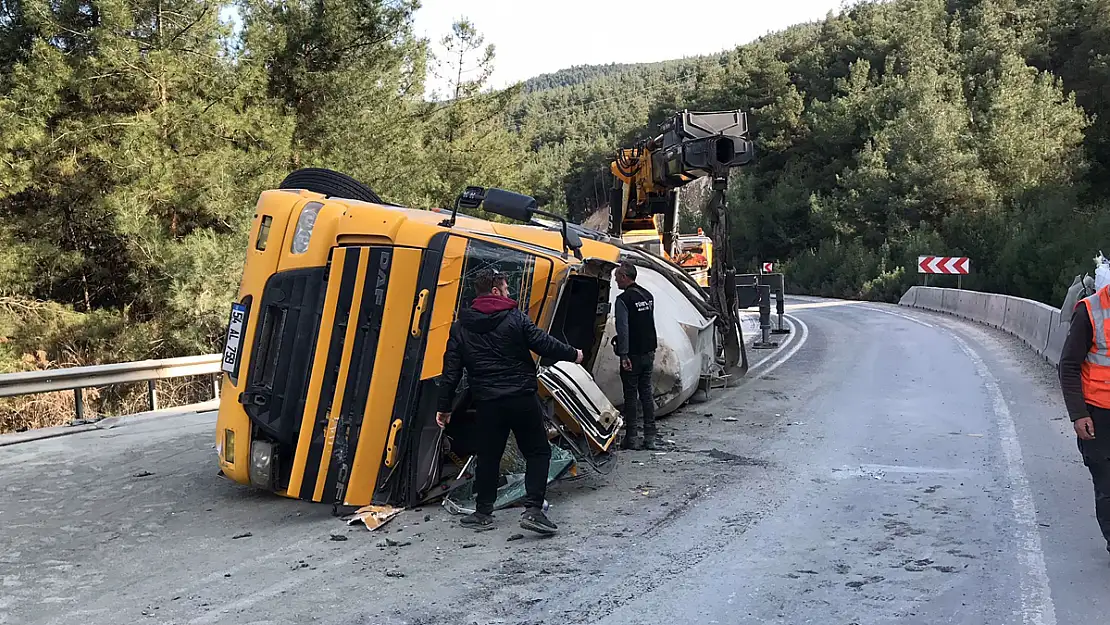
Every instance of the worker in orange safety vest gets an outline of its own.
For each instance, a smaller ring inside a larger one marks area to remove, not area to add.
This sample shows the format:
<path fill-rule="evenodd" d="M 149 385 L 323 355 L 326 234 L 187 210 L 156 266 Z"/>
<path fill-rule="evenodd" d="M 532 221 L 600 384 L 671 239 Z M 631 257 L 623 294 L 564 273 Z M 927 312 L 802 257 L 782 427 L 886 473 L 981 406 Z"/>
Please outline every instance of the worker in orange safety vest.
<path fill-rule="evenodd" d="M 1060 357 L 1059 374 L 1064 400 L 1076 434 L 1078 447 L 1084 462 L 1091 474 L 1095 492 L 1095 513 L 1103 536 L 1110 552 L 1110 267 L 1100 258 L 1099 268 L 1096 272 L 1096 293 L 1079 301 L 1073 311 L 1069 331 Z"/>

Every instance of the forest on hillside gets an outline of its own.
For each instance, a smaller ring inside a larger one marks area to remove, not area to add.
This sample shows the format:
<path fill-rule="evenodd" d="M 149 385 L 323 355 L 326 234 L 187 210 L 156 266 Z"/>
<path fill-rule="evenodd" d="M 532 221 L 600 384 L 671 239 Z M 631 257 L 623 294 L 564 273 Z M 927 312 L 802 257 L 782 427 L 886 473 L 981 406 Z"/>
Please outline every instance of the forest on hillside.
<path fill-rule="evenodd" d="M 569 213 L 590 212 L 606 199 L 595 191 L 609 184 L 603 167 L 613 147 L 630 142 L 673 110 L 748 110 L 757 148 L 756 162 L 733 176 L 729 200 L 736 265 L 752 271 L 759 261 L 784 261 L 789 283 L 798 291 L 827 296 L 891 300 L 919 281 L 915 261 L 920 254 L 970 255 L 973 274 L 963 286 L 1023 296 L 1057 305 L 1075 274 L 1090 270 L 1110 220 L 1110 5 L 1106 0 L 897 0 L 883 3 L 861 3 L 820 23 L 799 25 L 717 57 L 631 68 L 580 81 L 581 69 L 566 74 L 567 86 L 557 86 L 558 73 L 544 79 L 550 89 L 530 94 L 524 111 L 581 106 L 554 119 L 539 113 L 526 132 L 544 137 L 535 154 L 560 151 L 574 155 L 562 178 Z M 697 206 L 687 205 L 686 229 L 698 226 Z"/>
<path fill-rule="evenodd" d="M 232 4 L 205 0 L 0 0 L 0 371 L 208 353 L 218 348 L 244 258 L 245 234 L 257 195 L 299 166 L 326 166 L 360 178 L 389 201 L 420 207 L 448 204 L 469 183 L 531 192 L 543 205 L 580 221 L 607 201 L 607 164 L 616 148 L 646 137 L 665 116 L 681 108 L 748 110 L 757 150 L 756 163 L 734 174 L 729 200 L 737 267 L 745 269 L 762 260 L 784 261 L 792 287 L 813 294 L 890 300 L 919 279 L 913 269 L 918 254 L 965 254 L 974 260 L 969 286 L 1057 303 L 1074 273 L 1088 268 L 1110 218 L 1110 0 L 902 0 L 860 3 L 820 23 L 797 26 L 720 55 L 653 64 L 574 67 L 495 92 L 487 84 L 497 51 L 465 20 L 435 43 L 412 34 L 418 0 L 238 0 Z M 425 85 L 432 74 L 443 77 L 447 93 L 425 98 Z M 697 202 L 687 202 L 685 228 L 700 225 Z M 225 15 L 234 8 L 243 26 L 233 30 Z"/>

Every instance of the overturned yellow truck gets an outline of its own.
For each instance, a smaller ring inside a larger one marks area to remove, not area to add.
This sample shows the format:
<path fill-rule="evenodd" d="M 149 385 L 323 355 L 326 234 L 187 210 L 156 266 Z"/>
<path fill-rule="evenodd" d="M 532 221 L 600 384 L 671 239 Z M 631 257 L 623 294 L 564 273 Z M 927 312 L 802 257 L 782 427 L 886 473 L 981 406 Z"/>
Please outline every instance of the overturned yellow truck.
<path fill-rule="evenodd" d="M 481 269 L 492 267 L 509 276 L 511 295 L 540 327 L 584 352 L 583 364 L 541 362 L 540 393 L 548 413 L 549 437 L 595 467 L 608 463 L 622 423 L 619 414 L 591 375 L 607 345 L 612 271 L 621 259 L 635 254 L 638 263 L 664 274 L 683 272 L 643 253 L 623 248 L 537 209 L 532 198 L 494 189 L 469 188 L 450 212 L 403 208 L 383 202 L 367 187 L 335 171 L 308 169 L 291 173 L 279 189 L 262 192 L 253 219 L 243 277 L 230 319 L 222 367 L 225 373 L 215 441 L 222 476 L 288 497 L 343 506 L 378 504 L 409 507 L 445 491 L 461 463 L 474 450 L 474 415 L 463 383 L 446 437 L 434 422 L 443 351 L 456 313 L 474 297 L 472 278 Z M 458 209 L 478 207 L 525 223 L 499 223 L 458 214 Z M 693 338 L 706 354 L 694 354 L 700 370 L 714 357 L 713 339 Z M 688 374 L 670 403 L 689 389 Z"/>

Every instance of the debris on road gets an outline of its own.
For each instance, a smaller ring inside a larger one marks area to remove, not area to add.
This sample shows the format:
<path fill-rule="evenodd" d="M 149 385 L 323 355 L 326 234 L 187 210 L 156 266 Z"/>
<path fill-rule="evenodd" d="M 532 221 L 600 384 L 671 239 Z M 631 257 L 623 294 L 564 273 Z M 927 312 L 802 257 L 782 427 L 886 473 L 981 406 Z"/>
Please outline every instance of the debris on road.
<path fill-rule="evenodd" d="M 700 452 L 720 462 L 725 462 L 745 466 L 766 466 L 766 461 L 758 459 L 741 456 L 714 448 L 707 451 Z"/>
<path fill-rule="evenodd" d="M 340 534 L 330 534 L 330 540 L 338 542 L 341 541 L 347 541 L 348 537 L 344 535 Z"/>
<path fill-rule="evenodd" d="M 410 546 L 412 542 L 408 541 L 401 542 L 389 538 L 385 538 L 377 543 L 376 546 L 380 548 L 395 547 L 401 547 Z"/>
<path fill-rule="evenodd" d="M 153 476 L 154 472 L 146 471 L 145 470 L 132 475 L 135 478 L 142 478 L 146 477 Z"/>
<path fill-rule="evenodd" d="M 352 525 L 360 521 L 370 530 L 375 530 L 381 527 L 401 513 L 404 509 L 386 505 L 368 505 L 359 509 L 350 517 L 345 520 L 348 525 Z"/>
<path fill-rule="evenodd" d="M 247 532 L 239 534 L 233 536 L 232 539 L 233 540 L 252 537 L 254 535 L 250 532 Z"/>
<path fill-rule="evenodd" d="M 518 533 L 512 535 L 508 537 L 507 541 L 510 542 L 522 539 L 525 538 L 523 534 Z"/>
<path fill-rule="evenodd" d="M 398 571 L 388 571 L 384 574 L 388 577 L 393 578 L 405 578 L 405 573 Z"/>
<path fill-rule="evenodd" d="M 723 421 L 728 422 L 735 422 L 739 421 L 739 419 L 735 417 L 726 417 L 722 419 Z"/>
<path fill-rule="evenodd" d="M 477 543 L 466 543 L 461 546 L 461 548 L 466 549 L 476 547 L 478 546 Z"/>
<path fill-rule="evenodd" d="M 522 500 L 527 495 L 524 482 L 526 462 L 513 437 L 508 443 L 501 462 L 501 472 L 506 482 L 498 488 L 494 505 L 494 511 L 507 508 Z M 476 503 L 472 481 L 457 488 L 443 498 L 442 506 L 452 515 L 466 515 L 474 512 Z M 565 476 L 576 467 L 575 457 L 572 453 L 554 444 L 550 444 L 551 454 L 547 480 L 549 484 Z"/>

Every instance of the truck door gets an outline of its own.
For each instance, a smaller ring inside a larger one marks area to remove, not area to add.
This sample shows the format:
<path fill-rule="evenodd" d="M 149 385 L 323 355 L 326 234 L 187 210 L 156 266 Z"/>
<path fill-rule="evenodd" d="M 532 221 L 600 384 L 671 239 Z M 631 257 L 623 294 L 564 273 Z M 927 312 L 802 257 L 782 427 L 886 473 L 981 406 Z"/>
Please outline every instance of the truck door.
<path fill-rule="evenodd" d="M 459 232 L 441 233 L 442 239 L 433 247 L 443 250 L 435 272 L 434 291 L 425 297 L 425 339 L 411 359 L 420 363 L 418 376 L 405 377 L 398 389 L 389 441 L 375 487 L 373 501 L 399 505 L 415 505 L 440 480 L 443 433 L 434 420 L 439 391 L 437 381 L 442 372 L 443 355 L 451 328 L 460 310 L 470 305 L 475 296 L 474 278 L 482 269 L 494 269 L 508 277 L 509 296 L 517 301 L 520 308 L 542 327 L 550 316 L 557 290 L 551 281 L 560 273 L 556 269 L 557 257 L 548 251 L 507 240 L 492 240 L 476 235 Z M 450 429 L 458 437 L 465 437 L 465 413 Z M 459 440 L 456 444 L 465 448 L 465 441 Z"/>

